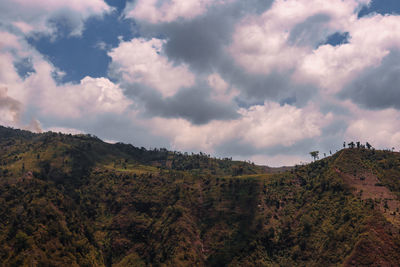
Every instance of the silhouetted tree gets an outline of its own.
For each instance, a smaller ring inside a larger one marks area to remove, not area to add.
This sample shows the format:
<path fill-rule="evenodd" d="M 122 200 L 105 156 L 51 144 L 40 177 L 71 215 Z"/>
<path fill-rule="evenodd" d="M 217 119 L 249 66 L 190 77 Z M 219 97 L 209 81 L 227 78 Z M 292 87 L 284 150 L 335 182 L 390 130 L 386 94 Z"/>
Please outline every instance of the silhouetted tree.
<path fill-rule="evenodd" d="M 372 145 L 371 147 L 371 143 L 370 145 L 367 141 L 366 143 L 366 147 L 369 149 L 371 149 Z"/>
<path fill-rule="evenodd" d="M 319 151 L 314 151 L 310 152 L 311 157 L 315 160 L 319 158 L 318 155 L 319 155 Z"/>

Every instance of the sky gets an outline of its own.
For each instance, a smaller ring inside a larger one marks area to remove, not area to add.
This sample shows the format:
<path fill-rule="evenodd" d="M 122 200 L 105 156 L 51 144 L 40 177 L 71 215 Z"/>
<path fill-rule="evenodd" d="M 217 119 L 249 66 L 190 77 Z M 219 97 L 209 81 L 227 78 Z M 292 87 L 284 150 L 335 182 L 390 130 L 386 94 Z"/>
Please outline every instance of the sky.
<path fill-rule="evenodd" d="M 0 5 L 0 125 L 40 132 L 91 133 L 108 142 L 123 142 L 150 149 L 164 147 L 171 150 L 206 153 L 216 157 L 231 157 L 271 166 L 291 165 L 311 161 L 310 151 L 319 150 L 321 156 L 342 148 L 344 142 L 357 141 L 368 142 L 378 149 L 400 147 L 400 0 L 146 0 L 1 0 Z"/>

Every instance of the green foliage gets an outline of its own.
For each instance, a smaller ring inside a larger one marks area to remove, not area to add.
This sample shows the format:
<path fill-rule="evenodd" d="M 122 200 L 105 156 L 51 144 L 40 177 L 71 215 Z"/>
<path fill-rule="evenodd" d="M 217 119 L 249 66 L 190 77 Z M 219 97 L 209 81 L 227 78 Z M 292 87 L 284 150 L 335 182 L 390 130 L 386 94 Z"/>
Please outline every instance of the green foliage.
<path fill-rule="evenodd" d="M 0 260 L 3 266 L 239 266 L 315 266 L 365 263 L 372 264 L 378 262 L 382 248 L 388 247 L 381 263 L 389 266 L 397 263 L 400 247 L 397 226 L 390 224 L 377 208 L 378 203 L 371 199 L 364 201 L 353 191 L 342 175 L 356 173 L 355 178 L 370 171 L 379 177 L 379 187 L 388 187 L 395 193 L 400 193 L 400 167 L 399 154 L 367 149 L 345 149 L 330 157 L 280 173 L 267 174 L 264 167 L 228 159 L 215 159 L 203 153 L 190 155 L 160 149 L 148 150 L 120 143 L 111 145 L 89 135 L 76 136 L 53 133 L 36 134 L 0 127 Z M 363 255 L 363 248 L 373 251 L 374 255 Z"/>
<path fill-rule="evenodd" d="M 317 160 L 319 157 L 319 151 L 313 151 L 311 152 L 310 153 L 311 157 L 315 160 Z"/>

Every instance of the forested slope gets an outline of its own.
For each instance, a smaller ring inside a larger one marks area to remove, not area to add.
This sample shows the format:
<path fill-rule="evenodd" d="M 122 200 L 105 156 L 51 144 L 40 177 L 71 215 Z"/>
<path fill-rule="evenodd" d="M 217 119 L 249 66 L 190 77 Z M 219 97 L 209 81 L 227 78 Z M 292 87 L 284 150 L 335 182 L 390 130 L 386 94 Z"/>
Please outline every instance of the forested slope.
<path fill-rule="evenodd" d="M 163 149 L 149 150 L 124 144 L 108 144 L 95 137 L 87 135 L 76 136 L 52 133 L 37 134 L 0 127 L 0 245 L 0 261 L 3 266 L 323 266 L 396 266 L 400 260 L 400 241 L 399 237 L 400 155 L 393 152 L 362 149 L 345 149 L 332 156 L 304 166 L 297 166 L 281 173 L 266 173 L 265 167 L 226 159 L 214 159 L 205 154 L 189 155 Z"/>

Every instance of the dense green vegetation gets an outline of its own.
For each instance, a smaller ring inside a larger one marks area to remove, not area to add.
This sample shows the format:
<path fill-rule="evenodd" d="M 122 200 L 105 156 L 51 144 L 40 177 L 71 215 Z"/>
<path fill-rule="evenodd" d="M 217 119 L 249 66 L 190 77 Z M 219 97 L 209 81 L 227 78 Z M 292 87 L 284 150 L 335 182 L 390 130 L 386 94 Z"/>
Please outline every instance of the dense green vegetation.
<path fill-rule="evenodd" d="M 400 260 L 399 216 L 400 170 L 400 154 L 359 148 L 345 149 L 329 157 L 304 166 L 297 166 L 280 173 L 266 173 L 266 168 L 249 163 L 209 157 L 204 154 L 188 155 L 163 149 L 149 150 L 124 144 L 108 144 L 93 136 L 85 135 L 72 136 L 54 133 L 34 134 L 29 132 L 0 127 L 0 245 L 0 261 L 3 266 L 324 266 L 396 266 Z"/>

